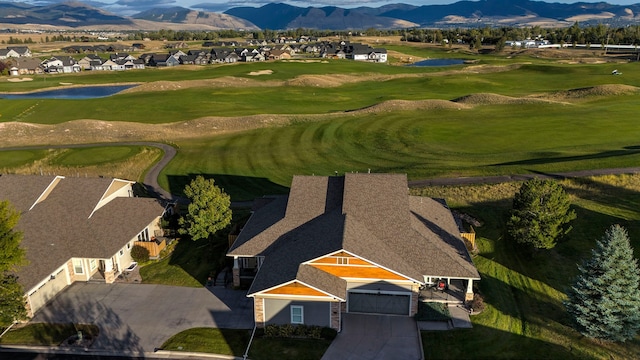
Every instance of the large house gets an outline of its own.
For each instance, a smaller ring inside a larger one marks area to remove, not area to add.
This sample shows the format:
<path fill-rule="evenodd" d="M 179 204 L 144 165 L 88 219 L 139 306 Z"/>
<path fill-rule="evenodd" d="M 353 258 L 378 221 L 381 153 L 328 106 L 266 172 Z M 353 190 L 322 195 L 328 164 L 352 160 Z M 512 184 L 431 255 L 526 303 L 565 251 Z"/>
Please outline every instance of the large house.
<path fill-rule="evenodd" d="M 473 282 L 481 279 L 462 240 L 460 230 L 445 201 L 409 195 L 406 175 L 392 174 L 347 174 L 333 177 L 307 176 L 294 176 L 289 195 L 263 198 L 256 202 L 256 209 L 227 253 L 234 259 L 233 274 L 234 285 L 239 286 L 245 281 L 251 281 L 247 296 L 254 298 L 254 317 L 258 328 L 270 324 L 301 324 L 325 326 L 341 330 L 342 313 L 367 313 L 412 316 L 416 314 L 421 290 L 437 284 L 456 282 L 461 284 L 463 301 L 473 299 Z"/>
<path fill-rule="evenodd" d="M 118 179 L 96 178 L 72 178 L 60 176 L 42 176 L 0 175 L 0 200 L 8 200 L 21 215 L 16 229 L 24 234 L 21 246 L 25 249 L 28 264 L 18 269 L 18 281 L 24 286 L 27 309 L 30 317 L 59 292 L 75 281 L 87 281 L 92 279 L 110 284 L 133 263 L 130 252 L 135 241 L 150 241 L 160 228 L 160 219 L 164 209 L 155 199 L 134 197 L 132 186 L 134 182 Z"/>

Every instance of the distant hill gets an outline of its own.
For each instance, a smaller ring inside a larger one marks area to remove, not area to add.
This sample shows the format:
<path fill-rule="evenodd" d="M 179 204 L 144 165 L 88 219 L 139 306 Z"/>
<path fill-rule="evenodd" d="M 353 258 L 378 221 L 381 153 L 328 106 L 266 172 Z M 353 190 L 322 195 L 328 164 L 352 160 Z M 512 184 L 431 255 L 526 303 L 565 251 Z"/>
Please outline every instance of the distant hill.
<path fill-rule="evenodd" d="M 248 20 L 239 18 L 232 15 L 201 11 L 197 11 L 181 7 L 171 7 L 169 8 L 156 8 L 147 10 L 132 16 L 131 18 L 156 22 L 180 24 L 207 25 L 215 28 L 226 29 L 237 29 L 254 30 L 259 28 Z"/>
<path fill-rule="evenodd" d="M 197 11 L 179 7 L 159 9 L 152 9 L 141 13 L 134 17 L 124 17 L 78 2 L 68 2 L 44 6 L 37 6 L 21 3 L 0 2 L 0 24 L 21 26 L 31 26 L 85 29 L 125 30 L 157 30 L 161 29 L 182 30 L 202 30 L 235 29 L 253 30 L 258 28 L 248 21 L 224 14 Z"/>
<path fill-rule="evenodd" d="M 467 24 L 478 23 L 490 25 L 509 25 L 545 23 L 556 23 L 560 25 L 578 21 L 585 24 L 592 22 L 607 22 L 611 24 L 629 24 L 638 23 L 640 19 L 640 5 L 612 5 L 604 2 L 594 3 L 587 3 L 583 2 L 570 4 L 556 3 L 550 3 L 542 1 L 518 0 L 482 0 L 480 1 L 461 1 L 446 5 L 426 5 L 411 9 L 394 9 L 379 15 L 416 22 L 423 26 L 434 26 L 450 24 Z"/>
<path fill-rule="evenodd" d="M 110 24 L 127 25 L 133 25 L 132 20 L 77 2 L 62 3 L 44 6 L 34 6 L 22 3 L 0 3 L 0 23 L 13 24 L 36 24 L 56 26 L 90 26 Z"/>
<path fill-rule="evenodd" d="M 514 26 L 530 26 L 555 27 L 568 26 L 577 21 L 582 25 L 597 24 L 620 26 L 640 24 L 640 4 L 628 5 L 613 5 L 605 2 L 591 3 L 582 2 L 570 4 L 527 0 L 487 0 L 471 1 L 465 0 L 446 5 L 430 5 L 418 6 L 396 3 L 375 8 L 363 6 L 349 9 L 331 6 L 321 7 L 300 7 L 279 3 L 270 3 L 260 7 L 240 7 L 232 8 L 223 13 L 200 11 L 179 7 L 166 7 L 150 8 L 131 17 L 118 15 L 80 2 L 68 2 L 42 6 L 11 2 L 0 2 L 0 26 L 35 26 L 82 29 L 133 30 L 150 30 L 169 29 L 173 30 L 264 29 L 278 30 L 300 28 L 339 30 L 362 30 L 370 28 L 393 29 L 420 27 L 442 28 L 449 27 Z M 105 8 L 114 5 L 105 3 Z M 141 2 L 138 6 L 148 2 Z"/>
<path fill-rule="evenodd" d="M 615 26 L 622 26 L 630 24 L 640 24 L 640 4 L 628 5 L 614 5 L 603 2 L 589 3 L 584 2 L 569 4 L 524 0 L 491 0 L 469 1 L 465 0 L 446 5 L 432 5 L 416 6 L 404 4 L 389 4 L 378 8 L 362 7 L 350 9 L 343 9 L 335 7 L 303 8 L 284 4 L 272 3 L 258 8 L 248 7 L 229 8 L 225 13 L 249 20 L 261 28 L 275 29 L 308 28 L 343 30 L 348 29 L 421 27 L 486 26 L 566 26 L 578 21 L 582 24 L 603 23 Z"/>
<path fill-rule="evenodd" d="M 259 8 L 247 7 L 241 7 L 229 9 L 224 13 L 248 20 L 263 29 L 280 29 L 303 28 L 341 30 L 350 29 L 383 28 L 402 28 L 417 27 L 417 23 L 395 18 L 380 16 L 375 9 L 369 8 L 347 9 L 336 7 L 326 7 L 316 8 L 312 7 L 302 8 L 280 3 L 270 3 Z M 401 4 L 400 8 L 406 9 Z M 397 7 L 389 7 L 390 10 Z"/>

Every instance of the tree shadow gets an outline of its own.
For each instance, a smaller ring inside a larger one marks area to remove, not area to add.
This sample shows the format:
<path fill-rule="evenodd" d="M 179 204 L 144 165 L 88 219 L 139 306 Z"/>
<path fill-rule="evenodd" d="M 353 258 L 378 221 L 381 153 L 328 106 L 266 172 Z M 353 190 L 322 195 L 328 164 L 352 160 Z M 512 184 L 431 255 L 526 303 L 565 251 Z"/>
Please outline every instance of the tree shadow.
<path fill-rule="evenodd" d="M 640 146 L 626 146 L 621 149 L 599 152 L 591 154 L 568 156 L 552 157 L 556 154 L 547 154 L 550 156 L 541 157 L 530 159 L 515 161 L 499 163 L 489 165 L 494 167 L 498 166 L 519 165 L 540 165 L 565 162 L 612 158 L 640 154 Z"/>
<path fill-rule="evenodd" d="M 511 207 L 511 200 L 479 202 L 458 210 L 469 214 L 485 224 L 476 228 L 476 241 L 479 245 L 479 256 L 536 280 L 541 281 L 559 291 L 565 292 L 577 272 L 577 267 L 590 253 L 596 242 L 612 224 L 620 224 L 626 228 L 636 248 L 640 247 L 640 242 L 632 239 L 640 239 L 640 230 L 637 225 L 637 219 L 640 215 L 640 193 L 605 184 L 597 183 L 588 179 L 574 179 L 579 186 L 566 188 L 569 194 L 576 197 L 571 208 L 576 211 L 577 218 L 570 223 L 572 230 L 564 237 L 559 240 L 555 248 L 548 250 L 531 251 L 512 240 L 506 233 L 506 225 Z M 627 218 L 615 212 L 622 209 L 622 215 L 628 214 Z M 586 183 L 591 186 L 581 186 Z"/>
<path fill-rule="evenodd" d="M 230 196 L 233 201 L 248 201 L 265 195 L 284 194 L 288 193 L 289 189 L 287 187 L 277 184 L 266 178 L 256 177 L 221 174 L 190 174 L 188 175 L 168 175 L 169 190 L 172 194 L 177 195 L 184 196 L 183 190 L 197 175 L 201 175 L 207 179 L 213 178 L 216 185 L 225 191 Z"/>
<path fill-rule="evenodd" d="M 107 350 L 125 356 L 144 357 L 144 349 L 140 338 L 127 323 L 123 321 L 117 313 L 99 301 L 80 298 L 76 295 L 70 296 L 60 296 L 62 292 L 36 313 L 31 322 L 36 323 L 60 323 L 93 324 L 99 327 L 99 333 L 89 350 Z M 69 291 L 67 287 L 63 292 Z"/>

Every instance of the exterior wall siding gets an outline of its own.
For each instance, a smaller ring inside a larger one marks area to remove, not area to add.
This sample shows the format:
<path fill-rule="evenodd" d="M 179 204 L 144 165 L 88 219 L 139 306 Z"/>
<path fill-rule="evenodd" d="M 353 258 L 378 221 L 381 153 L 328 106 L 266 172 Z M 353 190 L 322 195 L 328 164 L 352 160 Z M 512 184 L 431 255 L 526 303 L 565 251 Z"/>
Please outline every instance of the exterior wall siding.
<path fill-rule="evenodd" d="M 307 301 L 280 299 L 276 299 L 264 298 L 264 319 L 266 324 L 290 324 L 291 320 L 290 305 L 299 305 L 304 307 L 303 321 L 305 325 L 314 325 L 326 327 L 330 327 L 332 322 L 331 307 L 331 302 Z"/>

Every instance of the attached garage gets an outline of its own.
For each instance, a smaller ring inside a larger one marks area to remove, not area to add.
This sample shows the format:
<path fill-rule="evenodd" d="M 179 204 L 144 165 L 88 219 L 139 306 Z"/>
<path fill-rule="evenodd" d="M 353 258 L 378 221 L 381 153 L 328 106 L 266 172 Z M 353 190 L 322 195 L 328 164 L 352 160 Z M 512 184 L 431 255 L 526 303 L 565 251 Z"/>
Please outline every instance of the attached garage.
<path fill-rule="evenodd" d="M 348 312 L 353 313 L 375 313 L 380 314 L 409 315 L 411 300 L 411 294 L 368 293 L 364 292 L 349 292 L 348 299 Z"/>
<path fill-rule="evenodd" d="M 31 304 L 31 308 L 33 312 L 34 312 L 41 308 L 59 292 L 67 286 L 67 277 L 64 271 L 64 269 L 60 269 L 56 274 L 51 277 L 51 279 L 42 285 L 36 290 L 30 293 L 29 296 Z"/>

